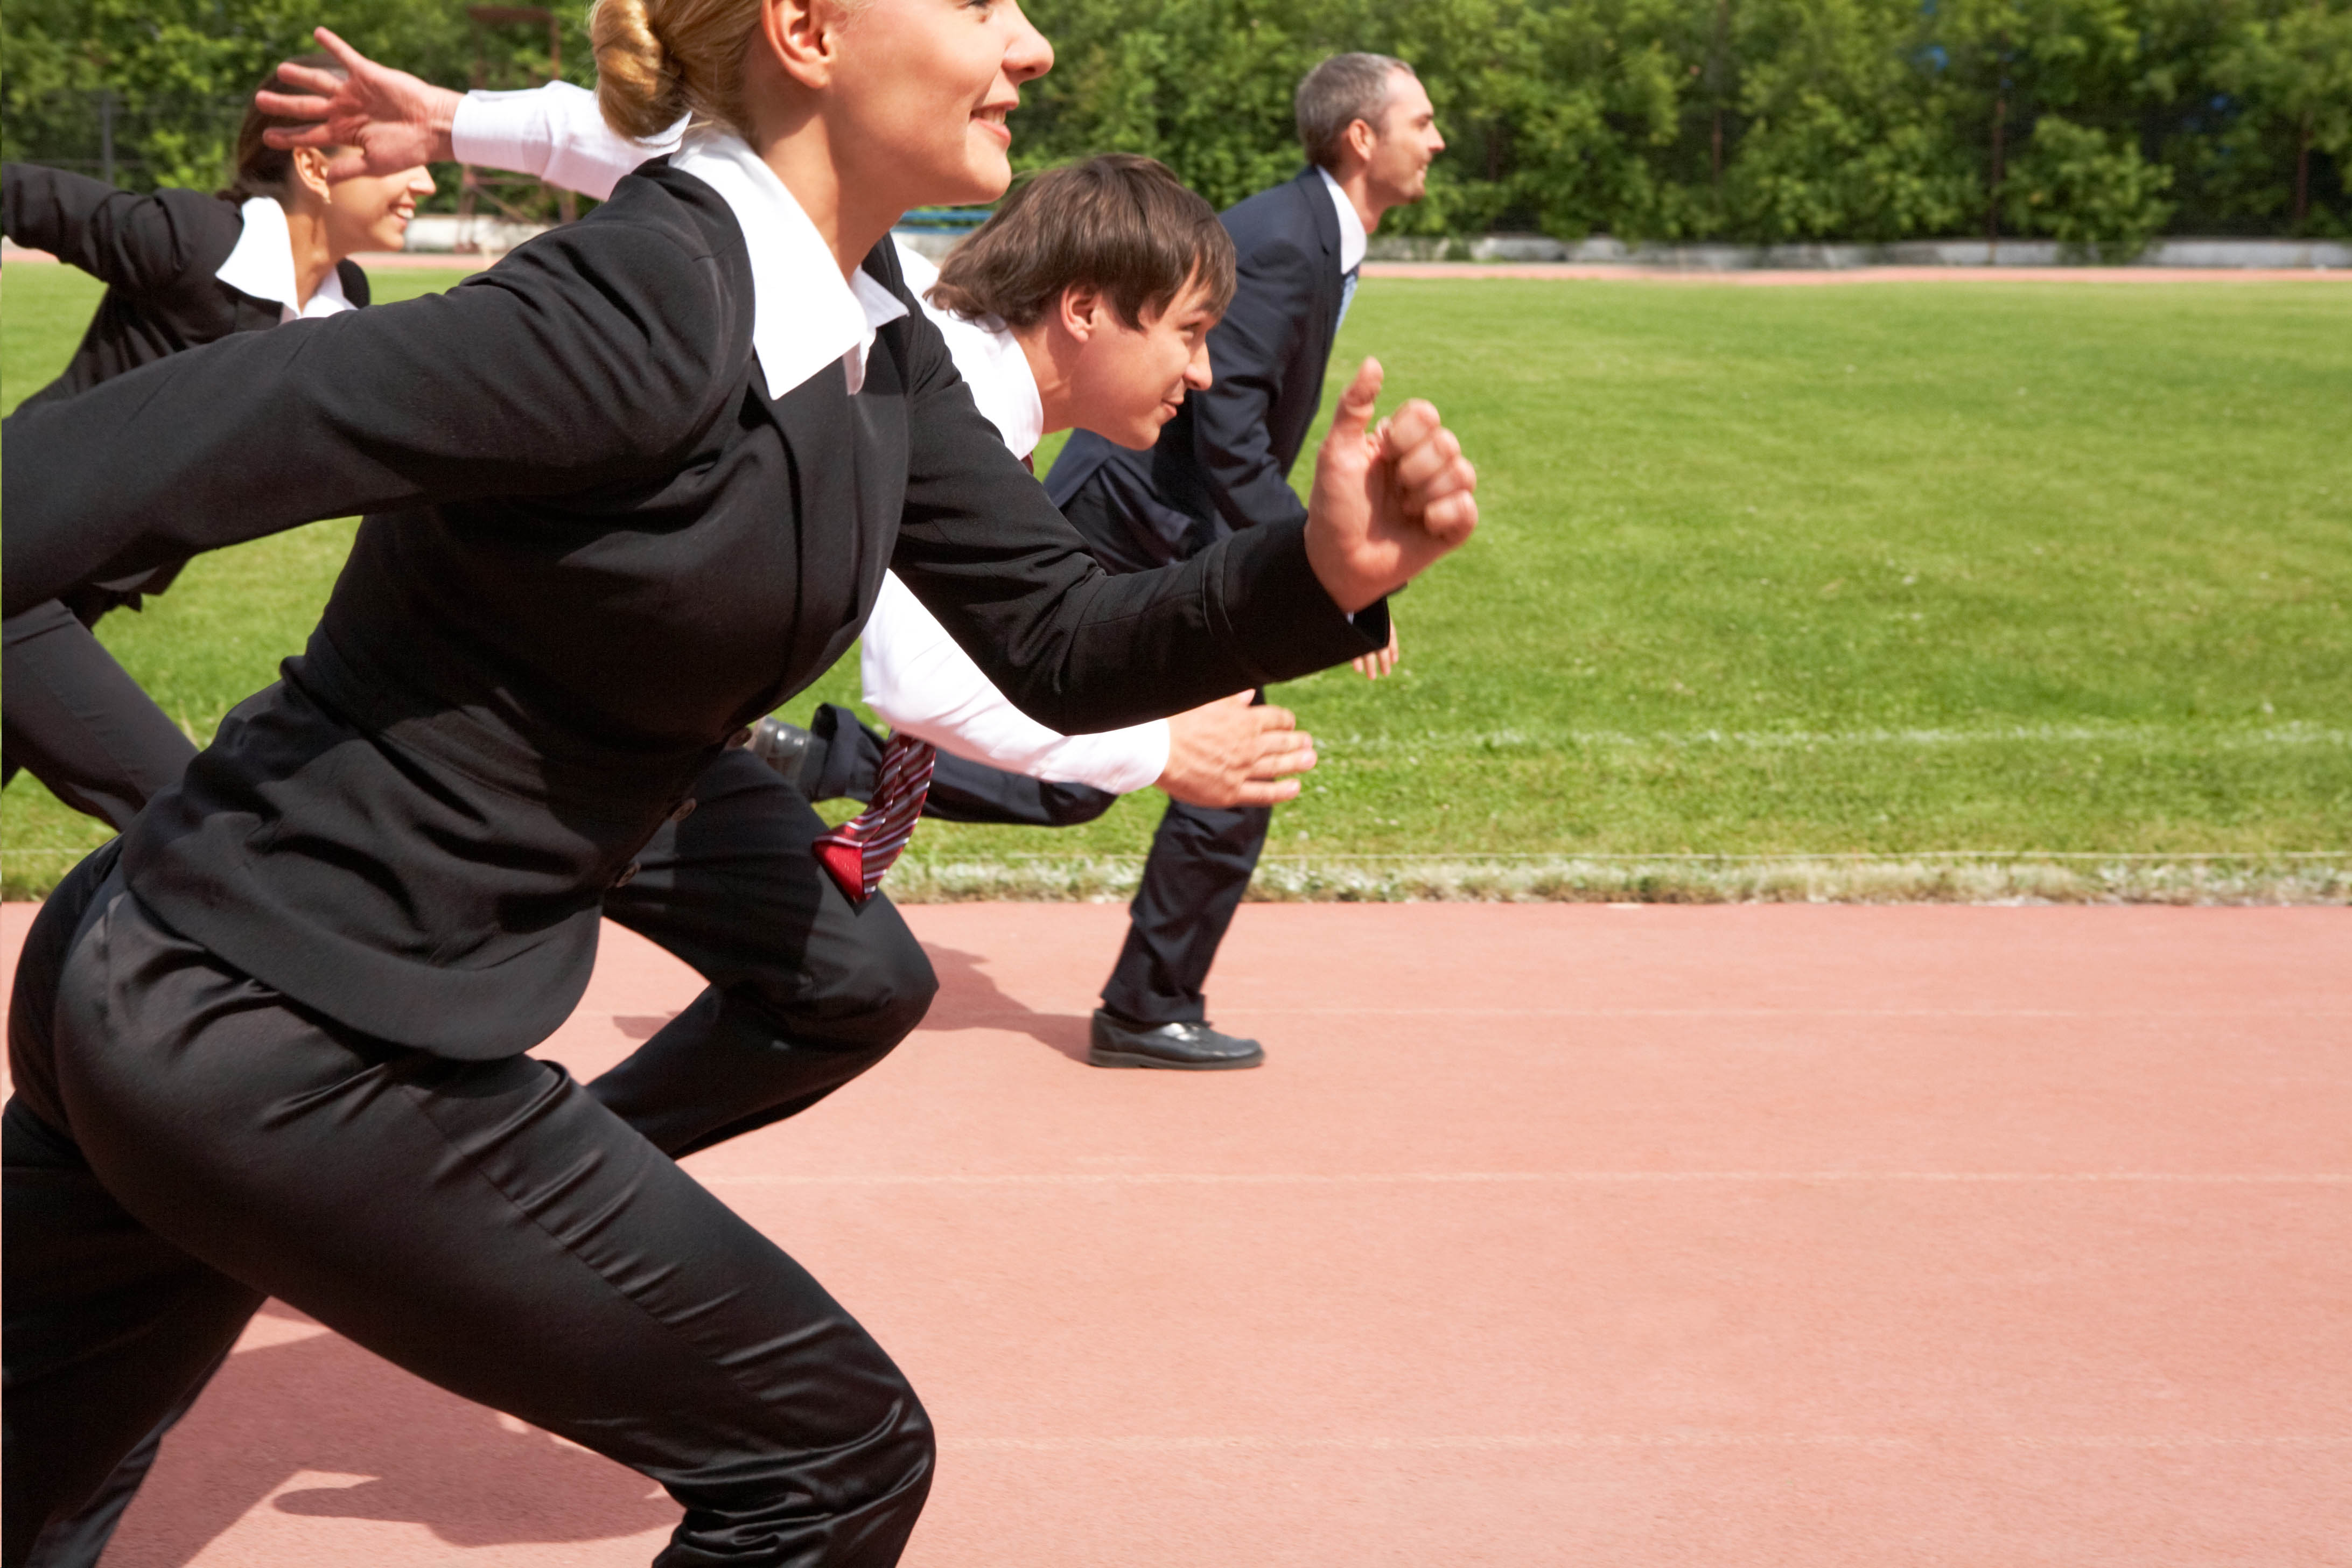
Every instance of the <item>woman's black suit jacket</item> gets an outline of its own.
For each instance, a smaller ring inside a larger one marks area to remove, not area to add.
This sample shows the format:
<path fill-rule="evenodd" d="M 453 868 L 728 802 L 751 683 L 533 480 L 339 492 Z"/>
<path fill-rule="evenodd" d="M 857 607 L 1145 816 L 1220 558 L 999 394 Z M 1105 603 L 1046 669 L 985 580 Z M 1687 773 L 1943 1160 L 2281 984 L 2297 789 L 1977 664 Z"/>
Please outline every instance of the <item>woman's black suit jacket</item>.
<path fill-rule="evenodd" d="M 98 279 L 107 289 L 65 371 L 26 401 L 29 404 L 75 395 L 127 371 L 236 333 L 276 328 L 283 319 L 281 304 L 236 290 L 215 276 L 244 236 L 244 221 L 238 203 L 193 190 L 165 189 L 142 195 L 67 171 L 14 163 L 0 166 L 0 228 L 14 242 L 48 253 Z M 174 560 L 125 581 L 70 584 L 61 595 L 88 625 L 118 605 L 137 608 L 142 595 L 162 592 L 185 561 Z M 336 268 L 344 295 L 356 307 L 370 303 L 369 279 L 357 263 L 345 259 Z"/>
<path fill-rule="evenodd" d="M 102 282 L 108 289 L 65 372 L 33 396 L 42 400 L 72 395 L 127 371 L 237 332 L 264 330 L 281 324 L 282 305 L 238 291 L 215 277 L 244 235 L 241 207 L 233 200 L 189 190 L 165 189 L 142 196 L 79 174 L 38 165 L 10 163 L 0 169 L 0 226 L 10 240 L 53 255 Z M 366 306 L 370 289 L 364 270 L 348 258 L 338 265 L 338 279 L 352 305 Z"/>
<path fill-rule="evenodd" d="M 278 684 L 237 709 L 177 787 L 154 799 L 123 844 L 128 883 L 162 921 L 291 998 L 368 1034 L 459 1058 L 523 1051 L 560 1025 L 585 986 L 602 895 L 732 733 L 805 686 L 850 645 L 892 566 L 1014 703 L 1047 725 L 1076 732 L 1123 725 L 1327 666 L 1385 644 L 1385 611 L 1344 616 L 1313 578 L 1299 526 L 1257 529 L 1166 572 L 1108 577 L 975 407 L 921 310 L 880 330 L 860 396 L 847 396 L 839 363 L 772 399 L 751 351 L 752 289 L 742 231 L 711 188 L 662 163 L 648 165 L 587 219 L 540 238 L 446 294 L 225 342 L 123 375 L 78 399 L 21 411 L 7 425 L 5 607 L 38 603 L 62 584 L 360 510 L 369 514 L 317 632 Z M 865 266 L 907 298 L 887 242 Z"/>

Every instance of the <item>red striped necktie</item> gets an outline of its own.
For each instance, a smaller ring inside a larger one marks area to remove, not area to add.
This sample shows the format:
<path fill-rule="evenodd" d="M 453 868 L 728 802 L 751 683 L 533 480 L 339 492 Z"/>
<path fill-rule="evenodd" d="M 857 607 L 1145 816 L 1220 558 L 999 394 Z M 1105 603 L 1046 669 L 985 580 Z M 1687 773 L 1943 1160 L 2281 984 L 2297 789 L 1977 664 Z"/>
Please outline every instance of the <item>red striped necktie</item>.
<path fill-rule="evenodd" d="M 936 762 L 936 748 L 903 731 L 893 733 L 884 744 L 869 808 L 814 839 L 812 852 L 853 905 L 861 905 L 870 898 L 908 840 L 919 819 Z"/>

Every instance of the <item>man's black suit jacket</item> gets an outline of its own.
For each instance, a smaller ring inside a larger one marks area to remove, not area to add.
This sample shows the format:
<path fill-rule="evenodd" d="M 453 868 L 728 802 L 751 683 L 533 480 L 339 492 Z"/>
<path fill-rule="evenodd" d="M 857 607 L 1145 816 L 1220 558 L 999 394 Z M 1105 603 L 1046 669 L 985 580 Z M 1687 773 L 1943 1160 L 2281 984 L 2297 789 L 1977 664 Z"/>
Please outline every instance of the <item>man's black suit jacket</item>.
<path fill-rule="evenodd" d="M 140 195 L 84 176 L 39 165 L 9 163 L 0 168 L 0 226 L 11 241 L 51 254 L 104 283 L 107 289 L 67 368 L 27 403 L 72 396 L 127 371 L 237 332 L 266 330 L 282 323 L 281 305 L 236 289 L 215 277 L 243 236 L 240 206 L 222 197 L 175 188 Z M 75 584 L 61 595 L 87 624 L 118 605 L 137 608 L 142 595 L 162 592 L 184 563 L 171 562 L 126 580 Z M 347 258 L 336 268 L 343 292 L 355 307 L 369 304 L 371 289 L 364 270 Z"/>
<path fill-rule="evenodd" d="M 586 984 L 601 898 L 732 734 L 808 684 L 851 644 L 891 566 L 1016 705 L 1066 732 L 1121 726 L 1342 661 L 1386 640 L 1385 615 L 1343 616 L 1313 577 L 1298 526 L 1262 527 L 1175 569 L 1108 576 L 973 405 L 936 329 L 910 300 L 887 242 L 865 264 L 911 307 L 877 334 L 861 395 L 848 396 L 839 362 L 775 399 L 752 353 L 752 285 L 742 230 L 711 188 L 660 162 L 646 166 L 590 217 L 539 238 L 447 293 L 229 340 L 166 359 L 6 423 L 5 608 L 37 604 L 67 584 L 357 510 L 370 514 L 310 646 L 134 823 L 122 849 L 129 887 L 168 925 L 296 1001 L 367 1034 L 460 1058 L 520 1052 L 559 1026 Z"/>
<path fill-rule="evenodd" d="M 1320 172 L 1310 166 L 1293 180 L 1245 199 L 1221 215 L 1237 252 L 1237 289 L 1231 307 L 1209 337 L 1213 386 L 1190 395 L 1149 452 L 1129 451 L 1084 431 L 1070 439 L 1048 477 L 1048 494 L 1062 506 L 1105 467 L 1146 559 L 1181 560 L 1232 532 L 1265 523 L 1302 521 L 1307 513 L 1286 481 L 1318 413 L 1343 295 L 1338 214 Z"/>

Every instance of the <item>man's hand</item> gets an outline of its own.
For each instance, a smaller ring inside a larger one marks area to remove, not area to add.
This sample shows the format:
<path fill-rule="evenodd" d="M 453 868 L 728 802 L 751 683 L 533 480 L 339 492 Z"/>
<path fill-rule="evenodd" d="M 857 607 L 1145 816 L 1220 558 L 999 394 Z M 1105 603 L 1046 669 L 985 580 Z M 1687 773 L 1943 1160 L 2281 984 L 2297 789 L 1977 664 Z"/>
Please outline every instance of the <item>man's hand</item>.
<path fill-rule="evenodd" d="M 1391 620 L 1391 637 L 1386 647 L 1377 652 L 1360 656 L 1351 662 L 1353 668 L 1369 679 L 1376 679 L 1394 669 L 1400 657 L 1397 624 L 1392 614 Z"/>
<path fill-rule="evenodd" d="M 1296 730 L 1294 715 L 1285 708 L 1252 704 L 1252 693 L 1244 692 L 1170 718 L 1170 761 L 1157 785 L 1178 801 L 1214 808 L 1272 805 L 1297 796 L 1301 786 L 1294 776 L 1316 765 L 1313 738 Z"/>
<path fill-rule="evenodd" d="M 326 169 L 329 180 L 393 174 L 427 163 L 452 160 L 451 126 L 462 94 L 425 82 L 411 74 L 375 64 L 323 26 L 314 29 L 315 39 L 349 70 L 342 80 L 327 71 L 290 62 L 280 64 L 277 79 L 297 91 L 259 90 L 255 103 L 264 113 L 311 123 L 265 131 L 265 142 L 273 148 L 331 148 L 343 150 Z"/>
<path fill-rule="evenodd" d="M 1475 471 L 1428 402 L 1411 399 L 1374 429 L 1370 420 L 1383 375 L 1377 361 L 1366 359 L 1344 395 L 1318 458 L 1306 541 L 1310 563 L 1320 584 L 1343 611 L 1353 614 L 1402 587 L 1433 562 L 1465 541 L 1476 525 Z"/>

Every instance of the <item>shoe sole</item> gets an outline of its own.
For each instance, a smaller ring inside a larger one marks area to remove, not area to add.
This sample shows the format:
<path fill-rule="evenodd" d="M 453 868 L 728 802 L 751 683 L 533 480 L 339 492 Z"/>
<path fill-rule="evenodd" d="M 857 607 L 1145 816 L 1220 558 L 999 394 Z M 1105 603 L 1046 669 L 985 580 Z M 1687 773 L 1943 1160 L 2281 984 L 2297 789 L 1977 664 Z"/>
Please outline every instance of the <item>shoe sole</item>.
<path fill-rule="evenodd" d="M 1089 1065 L 1107 1068 L 1134 1068 L 1187 1071 L 1236 1070 L 1261 1067 L 1265 1058 L 1262 1051 L 1255 1057 L 1216 1060 L 1179 1061 L 1136 1052 L 1090 1046 L 1087 1059 Z"/>

